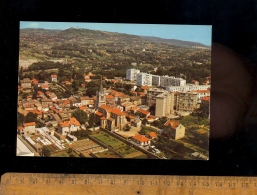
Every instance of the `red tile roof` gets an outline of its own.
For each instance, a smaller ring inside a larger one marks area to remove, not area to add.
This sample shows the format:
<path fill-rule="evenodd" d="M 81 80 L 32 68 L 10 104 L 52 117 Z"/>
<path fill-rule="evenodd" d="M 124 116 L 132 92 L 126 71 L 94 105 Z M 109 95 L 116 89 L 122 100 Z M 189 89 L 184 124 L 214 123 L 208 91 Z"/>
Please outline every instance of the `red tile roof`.
<path fill-rule="evenodd" d="M 115 109 L 112 109 L 111 113 L 118 115 L 127 115 L 118 108 L 113 108 Z"/>
<path fill-rule="evenodd" d="M 81 109 L 79 110 L 86 110 L 86 108 L 87 107 L 83 106 L 78 107 Z"/>
<path fill-rule="evenodd" d="M 61 122 L 59 123 L 61 127 L 69 127 L 69 122 L 67 121 L 63 122 Z"/>
<path fill-rule="evenodd" d="M 27 122 L 29 123 L 24 123 L 24 127 L 31 126 L 35 126 L 37 124 L 34 122 Z"/>
<path fill-rule="evenodd" d="M 111 112 L 112 108 L 108 106 L 104 105 L 101 105 L 100 108 L 107 110 L 109 112 Z"/>
<path fill-rule="evenodd" d="M 20 126 L 18 128 L 19 131 L 23 130 L 23 128 L 24 127 Z"/>
<path fill-rule="evenodd" d="M 102 113 L 97 111 L 95 114 L 101 117 L 102 116 L 104 115 Z"/>
<path fill-rule="evenodd" d="M 133 111 L 138 109 L 138 107 L 136 106 L 130 109 L 133 110 Z"/>
<path fill-rule="evenodd" d="M 58 75 L 54 74 L 50 76 L 53 78 L 57 78 L 57 76 Z"/>
<path fill-rule="evenodd" d="M 151 112 L 146 111 L 142 109 L 140 109 L 136 111 L 146 115 L 150 113 Z"/>
<path fill-rule="evenodd" d="M 194 90 L 194 92 L 201 93 L 210 93 L 210 90 Z"/>
<path fill-rule="evenodd" d="M 150 89 L 149 88 L 148 86 L 141 86 L 141 89 L 146 90 Z"/>
<path fill-rule="evenodd" d="M 111 95 L 105 95 L 105 98 L 108 99 L 113 99 L 115 97 Z"/>
<path fill-rule="evenodd" d="M 150 132 L 147 134 L 151 137 L 157 137 L 156 133 L 154 132 Z"/>
<path fill-rule="evenodd" d="M 72 124 L 76 126 L 80 126 L 79 120 L 78 122 L 77 119 L 73 117 L 71 118 L 70 119 L 70 124 Z"/>
<path fill-rule="evenodd" d="M 175 129 L 179 124 L 178 122 L 172 120 L 168 120 L 164 125 L 164 126 L 168 126 L 171 125 L 171 127 Z"/>
<path fill-rule="evenodd" d="M 201 99 L 204 101 L 210 101 L 210 96 L 206 96 Z"/>
<path fill-rule="evenodd" d="M 142 135 L 138 134 L 134 136 L 133 135 L 133 139 L 134 139 L 140 142 L 146 142 L 150 140 L 150 139 Z"/>
<path fill-rule="evenodd" d="M 40 91 L 37 91 L 37 94 L 40 95 L 44 95 L 44 93 Z"/>
<path fill-rule="evenodd" d="M 31 80 L 33 84 L 38 84 L 38 80 L 37 79 L 33 79 Z"/>
<path fill-rule="evenodd" d="M 27 112 L 31 112 L 35 114 L 40 115 L 42 114 L 42 111 L 36 110 L 30 110 Z"/>

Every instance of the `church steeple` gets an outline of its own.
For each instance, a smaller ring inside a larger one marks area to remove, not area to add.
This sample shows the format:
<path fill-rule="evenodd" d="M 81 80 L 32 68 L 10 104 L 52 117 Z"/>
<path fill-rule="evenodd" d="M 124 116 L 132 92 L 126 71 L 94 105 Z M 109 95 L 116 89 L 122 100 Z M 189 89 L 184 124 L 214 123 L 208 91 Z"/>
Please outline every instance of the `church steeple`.
<path fill-rule="evenodd" d="M 103 88 L 102 77 L 101 75 L 100 81 L 100 85 L 99 90 L 96 95 L 97 95 L 96 102 L 96 106 L 95 104 L 96 109 L 102 105 L 106 105 L 106 101 L 104 89 Z"/>
<path fill-rule="evenodd" d="M 100 83 L 99 94 L 100 94 L 104 93 L 102 80 L 102 76 L 101 74 Z"/>

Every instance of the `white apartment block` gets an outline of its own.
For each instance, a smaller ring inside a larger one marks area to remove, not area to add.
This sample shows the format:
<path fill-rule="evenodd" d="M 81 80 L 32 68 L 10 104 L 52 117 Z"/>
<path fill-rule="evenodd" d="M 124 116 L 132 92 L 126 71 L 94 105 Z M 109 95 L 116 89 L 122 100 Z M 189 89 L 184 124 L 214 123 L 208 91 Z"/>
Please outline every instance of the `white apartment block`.
<path fill-rule="evenodd" d="M 160 86 L 160 76 L 156 75 L 152 75 L 152 85 Z"/>
<path fill-rule="evenodd" d="M 210 85 L 195 85 L 191 84 L 193 85 L 188 84 L 190 85 L 180 86 L 167 86 L 164 88 L 168 91 L 173 92 L 184 92 L 198 90 L 205 90 L 210 89 Z"/>
<path fill-rule="evenodd" d="M 136 79 L 137 74 L 141 73 L 140 72 L 140 70 L 136 69 L 127 69 L 126 72 L 126 79 L 131 81 L 135 81 Z"/>
<path fill-rule="evenodd" d="M 152 86 L 152 74 L 144 73 L 139 73 L 138 75 L 137 73 L 136 80 L 136 85 L 139 86 Z"/>
<path fill-rule="evenodd" d="M 161 87 L 174 86 L 185 86 L 186 84 L 186 80 L 181 78 L 177 78 L 173 76 L 169 77 L 170 76 L 161 76 L 160 79 L 160 85 Z"/>

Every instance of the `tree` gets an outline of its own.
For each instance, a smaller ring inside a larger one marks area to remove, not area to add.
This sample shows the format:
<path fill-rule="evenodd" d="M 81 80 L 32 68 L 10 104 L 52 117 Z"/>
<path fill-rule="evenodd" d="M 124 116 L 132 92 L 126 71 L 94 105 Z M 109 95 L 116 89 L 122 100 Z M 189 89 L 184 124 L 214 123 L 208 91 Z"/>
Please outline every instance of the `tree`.
<path fill-rule="evenodd" d="M 45 157 L 50 157 L 51 156 L 51 152 L 49 148 L 45 146 L 43 146 L 42 151 L 42 156 Z"/>
<path fill-rule="evenodd" d="M 72 113 L 72 116 L 76 118 L 80 123 L 81 124 L 86 124 L 84 123 L 88 121 L 88 117 L 87 113 L 79 109 L 76 110 L 76 111 Z"/>
<path fill-rule="evenodd" d="M 131 126 L 127 124 L 126 125 L 124 130 L 126 131 L 130 131 L 131 130 Z"/>
<path fill-rule="evenodd" d="M 149 124 L 147 119 L 145 117 L 142 121 L 143 126 L 144 125 Z"/>
<path fill-rule="evenodd" d="M 24 123 L 25 117 L 24 115 L 18 112 L 17 125 L 20 126 Z"/>
<path fill-rule="evenodd" d="M 37 120 L 37 115 L 31 112 L 29 112 L 25 117 L 24 123 L 25 122 L 36 122 Z"/>

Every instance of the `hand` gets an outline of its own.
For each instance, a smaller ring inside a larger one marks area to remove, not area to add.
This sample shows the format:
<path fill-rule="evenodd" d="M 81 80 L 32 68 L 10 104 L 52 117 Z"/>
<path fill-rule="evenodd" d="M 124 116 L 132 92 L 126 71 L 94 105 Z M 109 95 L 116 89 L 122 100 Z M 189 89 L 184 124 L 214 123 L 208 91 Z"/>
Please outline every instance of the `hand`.
<path fill-rule="evenodd" d="M 217 138 L 222 139 L 227 138 L 233 135 L 239 131 L 242 126 L 243 118 L 249 107 L 253 83 L 250 74 L 246 68 L 246 66 L 242 59 L 239 55 L 228 48 L 219 44 L 215 43 L 212 46 L 212 56 L 211 89 L 210 124 L 210 138 Z"/>

